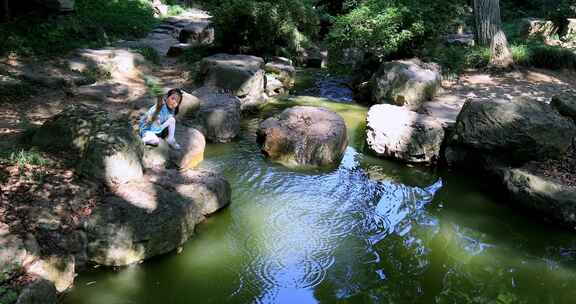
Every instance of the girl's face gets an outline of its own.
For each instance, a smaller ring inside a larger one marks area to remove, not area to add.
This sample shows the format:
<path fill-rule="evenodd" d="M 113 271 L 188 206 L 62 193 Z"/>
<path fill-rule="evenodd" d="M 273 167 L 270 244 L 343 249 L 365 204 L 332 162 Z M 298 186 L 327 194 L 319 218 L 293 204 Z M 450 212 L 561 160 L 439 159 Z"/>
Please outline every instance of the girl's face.
<path fill-rule="evenodd" d="M 167 106 L 170 110 L 174 110 L 178 105 L 180 101 L 180 98 L 178 94 L 172 94 L 167 98 L 166 102 Z"/>

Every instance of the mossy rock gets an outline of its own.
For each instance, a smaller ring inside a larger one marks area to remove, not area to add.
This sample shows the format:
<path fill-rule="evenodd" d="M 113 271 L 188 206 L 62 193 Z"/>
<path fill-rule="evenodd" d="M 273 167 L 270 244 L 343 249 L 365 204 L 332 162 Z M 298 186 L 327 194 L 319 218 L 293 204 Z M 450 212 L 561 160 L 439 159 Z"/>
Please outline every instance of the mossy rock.
<path fill-rule="evenodd" d="M 105 111 L 86 105 L 76 104 L 70 106 L 63 112 L 55 116 L 38 129 L 32 138 L 32 144 L 48 151 L 60 152 L 65 151 L 73 158 L 78 172 L 85 176 L 104 180 L 108 184 L 114 184 L 123 183 L 141 178 L 143 174 L 141 159 L 143 148 L 137 135 L 133 133 L 128 117 L 123 115 L 115 116 Z"/>

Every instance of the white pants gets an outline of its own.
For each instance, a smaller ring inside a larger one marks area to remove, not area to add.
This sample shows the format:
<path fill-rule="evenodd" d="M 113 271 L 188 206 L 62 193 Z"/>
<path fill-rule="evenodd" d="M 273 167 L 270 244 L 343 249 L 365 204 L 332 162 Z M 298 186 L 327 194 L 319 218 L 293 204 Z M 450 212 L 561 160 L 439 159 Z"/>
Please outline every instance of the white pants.
<path fill-rule="evenodd" d="M 170 143 L 175 141 L 174 137 L 175 131 L 176 122 L 174 118 L 175 117 L 171 117 L 165 121 L 161 126 L 161 128 L 162 132 L 165 128 L 168 128 L 168 137 L 165 139 Z M 160 144 L 160 139 L 156 133 L 154 132 L 148 131 L 143 134 L 143 135 L 142 139 L 145 144 L 156 145 Z"/>

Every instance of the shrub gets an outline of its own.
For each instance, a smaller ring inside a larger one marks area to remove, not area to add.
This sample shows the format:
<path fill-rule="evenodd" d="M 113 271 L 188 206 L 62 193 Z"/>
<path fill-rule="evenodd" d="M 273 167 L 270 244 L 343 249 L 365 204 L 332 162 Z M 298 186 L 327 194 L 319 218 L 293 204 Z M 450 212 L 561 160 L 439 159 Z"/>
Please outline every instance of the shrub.
<path fill-rule="evenodd" d="M 438 36 L 454 25 L 458 19 L 466 13 L 466 4 L 459 0 L 453 1 L 442 0 L 438 1 L 399 0 L 367 0 L 345 15 L 336 17 L 332 30 L 328 35 L 329 52 L 335 63 L 343 55 L 342 51 L 349 48 L 359 48 L 371 54 L 381 60 L 409 56 L 414 53 L 415 49 L 420 48 L 425 42 Z"/>
<path fill-rule="evenodd" d="M 306 47 L 309 39 L 315 37 L 318 30 L 318 18 L 314 10 L 312 0 L 223 0 L 216 2 L 207 2 L 207 7 L 213 14 L 213 19 L 216 29 L 216 44 L 225 51 L 239 53 L 248 53 L 265 56 L 272 55 L 294 55 L 301 49 Z"/>
<path fill-rule="evenodd" d="M 154 18 L 152 8 L 148 0 L 115 1 L 101 0 L 76 0 L 76 10 L 72 15 L 43 18 L 22 18 L 9 23 L 0 25 L 0 57 L 10 53 L 20 56 L 38 56 L 47 57 L 60 55 L 78 47 L 95 47 L 104 45 L 117 38 L 128 37 L 139 37 L 150 31 L 158 21 Z"/>

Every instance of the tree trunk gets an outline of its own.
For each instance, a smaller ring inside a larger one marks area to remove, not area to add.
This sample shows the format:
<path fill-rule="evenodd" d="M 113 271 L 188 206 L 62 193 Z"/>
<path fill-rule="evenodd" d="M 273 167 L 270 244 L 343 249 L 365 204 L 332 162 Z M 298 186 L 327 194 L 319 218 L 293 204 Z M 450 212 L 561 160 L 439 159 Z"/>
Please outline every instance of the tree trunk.
<path fill-rule="evenodd" d="M 478 45 L 486 46 L 490 44 L 491 50 L 490 65 L 497 67 L 510 67 L 513 63 L 513 59 L 505 34 L 501 28 L 501 22 L 499 0 L 474 0 L 474 12 L 476 29 L 475 34 Z"/>
<path fill-rule="evenodd" d="M 485 46 L 490 45 L 492 38 L 497 32 L 500 26 L 500 15 L 499 0 L 473 0 L 474 7 L 475 27 L 475 34 L 478 45 Z"/>

